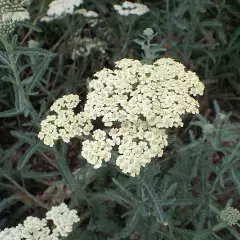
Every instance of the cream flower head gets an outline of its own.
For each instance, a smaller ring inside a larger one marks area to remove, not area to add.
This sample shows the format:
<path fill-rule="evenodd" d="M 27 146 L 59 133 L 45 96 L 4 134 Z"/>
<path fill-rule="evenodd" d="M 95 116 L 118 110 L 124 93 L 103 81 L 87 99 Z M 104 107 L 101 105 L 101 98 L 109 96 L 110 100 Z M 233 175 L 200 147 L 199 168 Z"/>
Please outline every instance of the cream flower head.
<path fill-rule="evenodd" d="M 64 202 L 58 206 L 51 207 L 51 210 L 46 213 L 46 218 L 40 219 L 36 217 L 29 216 L 23 223 L 11 228 L 7 228 L 1 231 L 0 232 L 0 240 L 31 240 L 35 239 L 42 240 L 59 240 L 69 235 L 69 234 L 73 229 L 73 225 L 80 220 L 77 214 L 77 210 L 70 210 Z M 52 231 L 47 224 L 48 220 L 52 220 L 54 227 Z"/>
<path fill-rule="evenodd" d="M 231 207 L 226 207 L 225 209 L 220 212 L 220 218 L 229 225 L 231 226 L 237 224 L 237 223 L 240 219 L 240 213 L 238 209 Z"/>
<path fill-rule="evenodd" d="M 41 20 L 42 21 L 49 22 L 55 19 L 61 18 L 69 14 L 73 14 L 74 12 L 75 7 L 81 6 L 80 5 L 84 2 L 81 0 L 53 0 L 49 5 L 49 7 L 47 11 L 47 16 L 42 17 Z"/>
<path fill-rule="evenodd" d="M 89 84 L 89 92 L 87 96 L 87 100 L 82 113 L 78 114 L 78 121 L 76 121 L 72 108 L 78 103 L 78 96 L 67 95 L 54 103 L 51 109 L 57 113 L 57 116 L 49 116 L 41 123 L 42 129 L 38 136 L 48 145 L 53 145 L 54 141 L 61 138 L 67 143 L 73 136 L 79 136 L 84 133 L 85 135 L 89 134 L 89 140 L 83 141 L 82 154 L 85 159 L 96 168 L 100 167 L 103 161 L 107 162 L 111 159 L 113 151 L 117 152 L 116 164 L 124 173 L 128 173 L 132 176 L 136 176 L 140 173 L 140 169 L 150 162 L 153 157 L 162 157 L 164 147 L 168 145 L 167 138 L 167 129 L 174 127 L 179 127 L 183 126 L 182 115 L 191 113 L 194 114 L 199 112 L 199 103 L 192 97 L 198 95 L 203 95 L 204 86 L 195 73 L 191 71 L 187 71 L 183 65 L 170 58 L 163 58 L 156 61 L 151 65 L 143 64 L 139 60 L 126 59 L 116 62 L 116 66 L 115 70 L 110 70 L 105 68 L 94 75 L 94 79 Z M 98 119 L 103 122 L 103 129 L 92 132 L 93 127 L 91 121 Z"/>
<path fill-rule="evenodd" d="M 124 1 L 122 5 L 113 5 L 113 7 L 118 13 L 118 14 L 123 16 L 136 15 L 140 16 L 145 14 L 150 11 L 148 7 L 146 5 L 139 3 L 133 3 L 128 1 Z"/>

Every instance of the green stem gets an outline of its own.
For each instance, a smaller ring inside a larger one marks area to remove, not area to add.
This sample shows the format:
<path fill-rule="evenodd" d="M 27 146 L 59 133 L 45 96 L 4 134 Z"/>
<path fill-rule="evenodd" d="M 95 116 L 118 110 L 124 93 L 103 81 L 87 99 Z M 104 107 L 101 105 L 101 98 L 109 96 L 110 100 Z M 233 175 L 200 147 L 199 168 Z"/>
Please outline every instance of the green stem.
<path fill-rule="evenodd" d="M 119 56 L 124 53 L 127 47 L 128 43 L 129 39 L 130 41 L 130 37 L 134 24 L 136 19 L 135 18 L 131 20 L 129 25 L 126 37 L 125 42 L 120 52 Z"/>

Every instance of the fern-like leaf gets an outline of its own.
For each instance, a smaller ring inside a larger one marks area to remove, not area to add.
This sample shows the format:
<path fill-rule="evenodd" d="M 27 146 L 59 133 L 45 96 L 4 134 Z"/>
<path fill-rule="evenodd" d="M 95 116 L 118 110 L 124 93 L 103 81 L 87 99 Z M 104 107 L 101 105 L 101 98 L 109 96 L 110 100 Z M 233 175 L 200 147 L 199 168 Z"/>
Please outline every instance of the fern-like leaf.
<path fill-rule="evenodd" d="M 13 130 L 12 132 L 11 130 L 11 135 L 26 143 L 30 144 L 32 145 L 37 143 L 35 142 L 39 141 L 36 139 L 36 133 L 32 132 L 27 132 L 17 131 Z"/>
<path fill-rule="evenodd" d="M 107 190 L 105 194 L 101 194 L 97 195 L 100 196 L 110 199 L 110 200 L 115 202 L 119 204 L 128 209 L 129 209 L 132 203 L 131 202 L 131 201 L 124 196 L 116 191 L 111 190 Z"/>
<path fill-rule="evenodd" d="M 39 56 L 52 57 L 56 55 L 47 50 L 39 48 L 35 47 L 37 48 L 21 47 L 17 47 L 16 49 L 16 53 L 30 56 Z"/>
<path fill-rule="evenodd" d="M 22 109 L 12 108 L 14 109 L 3 111 L 4 112 L 0 112 L 0 118 L 12 117 L 17 116 L 21 114 L 22 114 L 23 110 Z"/>
<path fill-rule="evenodd" d="M 145 183 L 143 183 L 143 185 L 147 191 L 148 195 L 149 195 L 149 199 L 153 206 L 155 210 L 154 213 L 156 215 L 157 219 L 157 221 L 163 223 L 164 221 L 164 217 L 165 219 L 163 211 L 160 205 L 161 201 L 160 201 L 158 196 L 152 187 Z"/>
<path fill-rule="evenodd" d="M 130 214 L 131 216 L 127 219 L 126 224 L 126 226 L 122 229 L 120 233 L 115 234 L 115 236 L 110 240 L 119 240 L 125 238 L 126 238 L 133 232 L 135 228 L 138 223 L 139 219 L 140 209 L 137 209 L 137 211 L 132 211 L 132 214 Z"/>
<path fill-rule="evenodd" d="M 20 175 L 24 178 L 31 179 L 47 179 L 58 176 L 61 174 L 58 172 L 44 172 L 28 171 L 24 171 L 20 173 L 22 174 Z"/>
<path fill-rule="evenodd" d="M 0 51 L 0 61 L 5 64 L 10 68 L 11 68 L 11 65 L 9 60 L 8 57 L 7 53 Z"/>
<path fill-rule="evenodd" d="M 24 21 L 19 21 L 15 23 L 16 25 L 20 27 L 24 27 L 32 30 L 38 32 L 42 32 L 42 30 L 38 27 L 29 22 L 26 21 L 22 22 Z"/>
<path fill-rule="evenodd" d="M 27 163 L 33 154 L 36 153 L 36 152 L 40 145 L 40 142 L 38 142 L 36 143 L 30 147 L 28 149 L 24 154 L 19 160 L 17 166 L 17 170 L 21 170 Z"/>
<path fill-rule="evenodd" d="M 38 66 L 35 70 L 33 75 L 31 83 L 29 87 L 28 91 L 30 94 L 36 85 L 38 81 L 39 82 L 41 79 L 41 78 L 45 72 L 49 64 L 51 59 L 49 57 L 45 59 L 44 58 L 44 62 L 43 60 L 42 63 L 38 65 Z"/>
<path fill-rule="evenodd" d="M 100 219 L 95 222 L 94 221 L 94 226 L 91 226 L 91 228 L 88 228 L 92 231 L 94 231 L 103 233 L 109 236 L 113 236 L 113 235 L 121 230 L 121 226 L 115 222 L 115 221 L 104 218 L 102 219 Z"/>
<path fill-rule="evenodd" d="M 129 202 L 133 202 L 132 203 L 136 202 L 136 200 L 133 195 L 132 195 L 130 191 L 128 191 L 125 187 L 120 184 L 120 182 L 119 182 L 115 179 L 113 177 L 113 181 L 121 191 L 122 192 L 129 198 Z"/>

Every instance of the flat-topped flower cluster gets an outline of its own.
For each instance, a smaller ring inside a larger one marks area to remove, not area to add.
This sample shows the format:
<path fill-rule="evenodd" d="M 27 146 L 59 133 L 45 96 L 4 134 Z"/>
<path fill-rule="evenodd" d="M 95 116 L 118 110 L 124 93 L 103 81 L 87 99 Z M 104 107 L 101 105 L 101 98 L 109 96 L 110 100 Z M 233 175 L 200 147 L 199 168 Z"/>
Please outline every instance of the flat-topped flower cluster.
<path fill-rule="evenodd" d="M 226 223 L 231 226 L 235 225 L 236 224 L 240 221 L 240 213 L 238 209 L 228 206 L 220 212 L 220 218 Z"/>
<path fill-rule="evenodd" d="M 47 11 L 47 15 L 41 18 L 41 21 L 49 22 L 55 19 L 61 18 L 69 14 L 73 14 L 74 12 L 75 7 L 81 6 L 80 5 L 84 2 L 81 0 L 54 0 L 49 4 L 48 8 L 49 7 Z"/>
<path fill-rule="evenodd" d="M 29 216 L 23 223 L 11 228 L 7 228 L 0 232 L 0 240 L 31 240 L 35 239 L 42 240 L 58 240 L 63 238 L 61 237 L 67 237 L 73 229 L 73 225 L 80 220 L 77 214 L 77 210 L 69 210 L 66 204 L 63 203 L 58 206 L 54 206 L 51 210 L 46 213 L 46 217 L 42 219 L 35 217 Z M 52 230 L 48 225 L 49 220 L 53 222 L 54 226 Z"/>
<path fill-rule="evenodd" d="M 50 109 L 53 113 L 47 116 L 47 118 L 41 122 L 41 131 L 38 136 L 39 138 L 43 140 L 44 144 L 48 145 L 52 147 L 55 141 L 61 138 L 65 142 L 69 142 L 72 137 L 83 135 L 88 135 L 93 128 L 93 126 L 89 118 L 83 112 L 76 114 L 74 113 L 73 109 L 78 105 L 79 101 L 79 96 L 71 94 L 70 95 L 66 95 L 54 102 Z"/>
<path fill-rule="evenodd" d="M 106 68 L 96 73 L 93 80 L 89 83 L 89 91 L 84 109 L 80 114 L 73 114 L 73 107 L 77 105 L 78 101 L 78 96 L 70 95 L 65 96 L 56 102 L 50 109 L 55 111 L 55 115 L 50 115 L 42 122 L 39 137 L 43 140 L 45 144 L 52 146 L 55 140 L 61 138 L 67 143 L 73 136 L 89 135 L 89 140 L 84 141 L 82 147 L 82 156 L 86 158 L 89 163 L 93 164 L 96 168 L 100 167 L 103 161 L 110 161 L 113 151 L 117 153 L 116 165 L 125 173 L 130 173 L 131 177 L 139 174 L 141 167 L 150 162 L 152 158 L 163 155 L 163 148 L 168 145 L 167 138 L 167 129 L 175 127 L 183 126 L 182 115 L 190 113 L 194 114 L 199 112 L 199 103 L 191 96 L 202 95 L 204 90 L 204 86 L 195 73 L 191 71 L 186 71 L 184 66 L 170 58 L 163 58 L 156 61 L 151 65 L 142 64 L 139 60 L 124 59 L 116 63 L 116 70 L 111 70 Z M 97 120 L 102 121 L 104 128 L 100 130 L 93 130 L 92 120 Z M 70 106 L 66 106 L 65 100 L 68 99 Z"/>
<path fill-rule="evenodd" d="M 12 34 L 15 28 L 15 22 L 17 21 L 21 21 L 28 20 L 30 17 L 28 12 L 23 6 L 23 5 L 27 5 L 31 3 L 29 1 L 15 0 L 0 0 L 0 12 L 1 16 L 0 25 L 0 35 L 7 35 Z"/>
<path fill-rule="evenodd" d="M 23 10 L 22 4 L 23 6 L 23 1 L 21 0 L 0 0 L 0 4 L 1 12 L 18 12 Z"/>
<path fill-rule="evenodd" d="M 123 5 L 113 5 L 113 7 L 118 13 L 118 14 L 123 16 L 136 15 L 140 16 L 145 14 L 151 10 L 145 5 L 140 3 L 134 3 L 129 1 L 125 1 L 121 4 Z"/>

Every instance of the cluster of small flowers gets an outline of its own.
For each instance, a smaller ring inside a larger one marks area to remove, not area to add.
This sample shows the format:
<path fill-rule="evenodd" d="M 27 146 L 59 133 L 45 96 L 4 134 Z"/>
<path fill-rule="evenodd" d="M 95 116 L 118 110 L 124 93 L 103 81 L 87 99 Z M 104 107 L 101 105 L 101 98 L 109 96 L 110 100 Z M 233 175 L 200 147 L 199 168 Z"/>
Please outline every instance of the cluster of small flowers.
<path fill-rule="evenodd" d="M 198 113 L 199 103 L 189 95 L 203 95 L 204 86 L 199 80 L 196 74 L 190 71 L 185 72 L 185 67 L 181 64 L 169 58 L 163 58 L 158 60 L 152 65 L 142 65 L 140 61 L 128 59 L 124 59 L 116 63 L 117 68 L 113 71 L 108 69 L 104 69 L 94 75 L 95 79 L 91 81 L 89 85 L 90 89 L 84 109 L 90 119 L 101 118 L 106 127 L 111 127 L 118 124 L 118 128 L 114 128 L 108 133 L 119 147 L 120 156 L 118 157 L 116 162 L 123 172 L 128 172 L 133 176 L 138 175 L 141 167 L 150 162 L 153 157 L 163 155 L 163 149 L 167 144 L 167 138 L 166 129 L 173 127 L 183 126 L 181 115 L 188 113 Z"/>
<path fill-rule="evenodd" d="M 183 65 L 169 58 L 163 58 L 154 62 L 153 65 L 142 65 L 140 61 L 129 59 L 124 59 L 116 63 L 116 70 L 111 70 L 106 68 L 96 73 L 93 80 L 89 84 L 89 92 L 87 96 L 87 100 L 82 113 L 89 122 L 100 118 L 105 127 L 106 132 L 98 130 L 93 133 L 93 140 L 88 140 L 83 143 L 82 155 L 96 168 L 101 166 L 102 161 L 109 161 L 111 157 L 111 151 L 118 148 L 119 155 L 116 160 L 116 163 L 124 173 L 130 173 L 131 177 L 139 174 L 141 167 L 150 162 L 153 157 L 162 156 L 164 147 L 168 144 L 166 130 L 169 128 L 183 126 L 181 115 L 189 113 L 198 113 L 199 103 L 191 96 L 202 95 L 204 90 L 204 86 L 199 80 L 196 74 L 190 71 L 186 71 Z M 45 134 L 40 133 L 40 138 L 47 137 L 47 139 L 56 140 L 60 136 L 52 137 L 53 131 L 49 131 L 49 126 L 46 124 L 42 124 L 42 131 Z M 80 134 L 79 129 L 75 134 Z M 55 122 L 51 125 L 59 125 Z M 44 142 L 49 145 L 48 140 Z M 89 134 L 92 129 L 89 128 Z"/>
<path fill-rule="evenodd" d="M 73 39 L 74 45 L 76 45 L 79 47 L 74 48 L 71 56 L 72 60 L 74 60 L 78 57 L 80 56 L 82 57 L 86 57 L 90 55 L 91 55 L 92 51 L 97 51 L 104 55 L 105 53 L 106 44 L 104 42 L 97 39 L 90 38 L 86 38 L 86 37 L 82 39 L 78 37 L 76 37 Z"/>
<path fill-rule="evenodd" d="M 7 20 L 11 19 L 13 22 L 16 21 L 22 21 L 29 20 L 30 18 L 29 12 L 26 10 L 22 11 L 16 12 L 7 12 L 2 14 L 2 18 L 3 20 Z"/>
<path fill-rule="evenodd" d="M 98 13 L 94 12 L 96 11 L 89 10 L 82 8 L 84 9 L 79 9 L 74 12 L 77 14 L 78 14 L 82 15 L 87 18 L 97 18 L 99 16 Z"/>
<path fill-rule="evenodd" d="M 91 27 L 95 27 L 95 26 L 103 21 L 103 20 L 98 18 L 99 16 L 100 15 L 96 12 L 91 10 L 83 9 L 79 9 L 75 11 L 75 14 L 78 14 L 83 16 L 87 19 L 85 19 L 87 22 Z"/>
<path fill-rule="evenodd" d="M 18 12 L 24 10 L 22 6 L 22 2 L 24 1 L 21 0 L 0 0 L 0 4 L 1 12 Z"/>
<path fill-rule="evenodd" d="M 11 34 L 14 30 L 15 29 L 15 25 L 13 21 L 9 20 L 0 20 L 0 35 L 7 35 Z"/>
<path fill-rule="evenodd" d="M 93 140 L 92 141 L 88 140 L 84 141 L 82 145 L 82 155 L 90 164 L 94 165 L 94 168 L 98 168 L 102 166 L 102 161 L 106 162 L 110 160 L 111 156 L 111 152 L 114 145 L 115 145 L 114 141 L 108 138 L 106 132 L 98 129 L 94 131 L 92 136 Z"/>
<path fill-rule="evenodd" d="M 38 135 L 39 139 L 43 140 L 44 144 L 51 146 L 53 146 L 55 141 L 61 138 L 64 142 L 69 143 L 70 139 L 76 137 L 74 136 L 88 135 L 91 130 L 92 130 L 93 126 L 90 120 L 85 116 L 84 112 L 77 114 L 74 113 L 73 109 L 78 105 L 79 101 L 79 96 L 71 94 L 70 95 L 66 95 L 54 102 L 50 109 L 54 113 L 47 116 L 47 118 L 41 122 L 41 130 Z"/>
<path fill-rule="evenodd" d="M 0 35 L 7 35 L 12 34 L 15 28 L 15 22 L 18 21 L 23 21 L 30 18 L 28 11 L 23 8 L 24 1 L 16 0 L 0 0 L 0 10 L 2 19 L 0 21 Z"/>
<path fill-rule="evenodd" d="M 98 25 L 98 24 L 103 22 L 103 20 L 98 18 L 89 18 L 88 17 L 87 22 L 90 26 L 90 27 L 94 27 Z"/>
<path fill-rule="evenodd" d="M 220 216 L 221 219 L 229 225 L 231 226 L 237 224 L 237 223 L 240 219 L 240 214 L 239 210 L 232 207 L 226 207 L 225 209 L 221 211 Z"/>
<path fill-rule="evenodd" d="M 116 165 L 121 169 L 123 173 L 129 173 L 133 176 L 138 175 L 141 168 L 151 161 L 151 158 L 158 156 L 161 157 L 163 154 L 163 148 L 168 145 L 166 130 L 148 126 L 146 121 L 145 121 L 139 119 L 133 122 L 127 120 L 121 123 L 120 128 L 112 128 L 109 133 L 113 140 L 119 146 L 118 151 L 120 155 L 116 161 Z"/>
<path fill-rule="evenodd" d="M 113 5 L 114 9 L 120 14 L 118 15 L 127 16 L 132 15 L 136 15 L 140 16 L 145 14 L 150 11 L 148 7 L 146 5 L 138 3 L 133 3 L 128 1 L 124 1 L 122 5 Z"/>
<path fill-rule="evenodd" d="M 147 28 L 143 31 L 143 35 L 147 37 L 150 37 L 154 35 L 154 33 L 153 29 L 149 28 Z"/>
<path fill-rule="evenodd" d="M 46 213 L 46 218 L 42 219 L 35 217 L 28 217 L 23 223 L 16 226 L 12 228 L 7 228 L 0 232 L 0 239 L 5 240 L 30 240 L 34 239 L 43 240 L 58 240 L 63 237 L 67 237 L 71 231 L 72 233 L 74 223 L 76 223 L 80 220 L 77 214 L 77 210 L 69 210 L 66 204 L 63 203 L 58 206 L 53 207 L 50 211 Z M 54 227 L 52 230 L 47 226 L 48 220 L 53 220 Z"/>
<path fill-rule="evenodd" d="M 47 12 L 47 16 L 42 17 L 41 20 L 43 22 L 49 22 L 55 19 L 57 19 L 65 16 L 68 14 L 73 14 L 74 12 L 74 8 L 79 6 L 84 2 L 81 0 L 54 0 L 49 4 L 49 8 Z"/>

